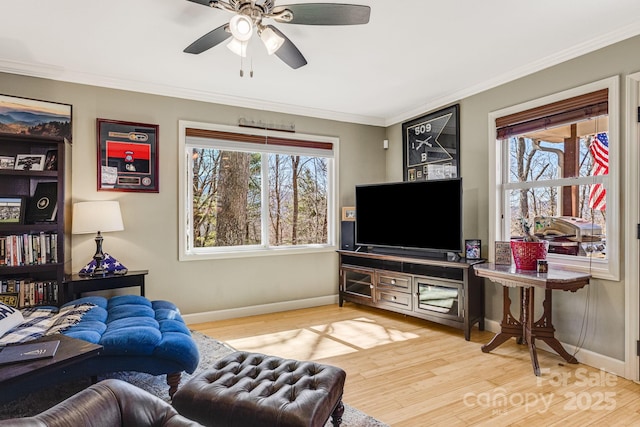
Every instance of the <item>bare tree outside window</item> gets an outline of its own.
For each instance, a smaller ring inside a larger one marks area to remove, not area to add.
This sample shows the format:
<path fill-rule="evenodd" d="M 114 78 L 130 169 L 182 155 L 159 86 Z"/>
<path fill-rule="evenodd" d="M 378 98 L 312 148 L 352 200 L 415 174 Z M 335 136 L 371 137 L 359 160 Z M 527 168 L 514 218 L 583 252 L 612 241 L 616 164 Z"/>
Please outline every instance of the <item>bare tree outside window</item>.
<path fill-rule="evenodd" d="M 606 209 L 595 209 L 590 203 L 590 197 L 593 193 L 595 183 L 581 178 L 592 177 L 596 169 L 591 145 L 596 143 L 598 135 L 594 133 L 581 135 L 576 135 L 574 126 L 573 137 L 560 141 L 556 138 L 544 138 L 549 130 L 522 135 L 513 136 L 502 142 L 509 145 L 509 173 L 505 196 L 510 204 L 509 221 L 511 238 L 523 237 L 522 220 L 526 221 L 538 237 L 552 240 L 551 250 L 573 255 L 606 257 Z M 578 227 L 582 227 L 582 231 L 572 232 L 569 226 L 563 228 L 559 225 L 562 220 Z"/>
<path fill-rule="evenodd" d="M 193 242 L 195 247 L 231 247 L 260 245 L 269 247 L 323 244 L 328 243 L 328 167 L 326 158 L 320 157 L 271 153 L 251 153 L 202 147 L 192 149 L 193 190 Z M 268 195 L 268 218 L 263 218 L 262 196 L 264 190 Z M 267 228 L 268 241 L 262 242 L 263 227 Z M 264 180 L 265 164 L 268 178 Z"/>

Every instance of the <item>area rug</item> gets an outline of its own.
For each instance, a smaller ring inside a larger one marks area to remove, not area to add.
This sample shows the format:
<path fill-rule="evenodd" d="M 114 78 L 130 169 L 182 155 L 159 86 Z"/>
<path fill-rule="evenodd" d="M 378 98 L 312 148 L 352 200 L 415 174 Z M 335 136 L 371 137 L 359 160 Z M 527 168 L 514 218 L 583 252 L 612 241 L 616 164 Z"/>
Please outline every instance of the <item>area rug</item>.
<path fill-rule="evenodd" d="M 13 402 L 0 406 L 0 419 L 23 417 L 37 414 L 58 403 L 90 385 L 89 378 L 83 380 L 79 380 L 62 384 L 29 394 Z M 134 372 L 119 372 L 98 379 L 117 378 L 131 383 L 159 397 L 165 401 L 169 401 L 167 380 L 165 375 L 153 376 L 147 374 Z M 200 353 L 200 363 L 193 375 L 197 374 L 213 365 L 216 360 L 234 351 L 232 347 L 198 332 L 193 331 L 192 334 L 198 346 Z M 342 427 L 388 427 L 387 425 L 345 403 Z M 190 379 L 192 375 L 183 373 L 181 380 L 181 385 Z M 332 426 L 329 421 L 327 427 Z"/>

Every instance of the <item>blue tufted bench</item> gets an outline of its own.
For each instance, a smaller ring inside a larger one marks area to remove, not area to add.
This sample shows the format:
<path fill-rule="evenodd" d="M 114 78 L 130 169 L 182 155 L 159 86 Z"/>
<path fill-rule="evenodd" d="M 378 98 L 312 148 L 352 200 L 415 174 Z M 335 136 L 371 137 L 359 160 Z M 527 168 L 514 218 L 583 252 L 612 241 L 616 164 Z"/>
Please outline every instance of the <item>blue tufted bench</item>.
<path fill-rule="evenodd" d="M 96 376 L 113 372 L 126 371 L 144 372 L 153 375 L 166 374 L 170 398 L 178 388 L 182 372 L 194 373 L 199 361 L 198 348 L 176 306 L 171 302 L 159 300 L 151 301 L 144 297 L 133 295 L 122 295 L 107 299 L 99 296 L 88 296 L 71 301 L 65 305 L 88 303 L 96 305 L 83 316 L 81 321 L 63 332 L 67 336 L 102 345 L 104 349 L 100 356 L 84 361 L 81 366 L 73 367 L 77 374 Z"/>

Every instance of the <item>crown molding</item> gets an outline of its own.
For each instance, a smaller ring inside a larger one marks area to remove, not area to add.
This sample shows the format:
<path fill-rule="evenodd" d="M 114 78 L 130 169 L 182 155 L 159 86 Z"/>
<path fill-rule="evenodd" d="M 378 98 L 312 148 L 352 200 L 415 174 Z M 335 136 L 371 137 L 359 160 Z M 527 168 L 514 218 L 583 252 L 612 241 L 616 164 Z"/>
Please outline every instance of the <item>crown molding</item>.
<path fill-rule="evenodd" d="M 384 126 L 385 122 L 384 118 L 352 114 L 293 105 L 232 96 L 211 92 L 122 78 L 115 76 L 101 75 L 79 72 L 48 64 L 0 60 L 0 72 L 47 79 L 71 83 L 157 95 L 259 110 L 263 110 L 322 119 L 376 126 Z"/>
<path fill-rule="evenodd" d="M 640 21 L 601 36 L 589 40 L 521 67 L 509 71 L 494 78 L 460 90 L 451 92 L 391 117 L 377 117 L 353 114 L 294 105 L 232 96 L 218 93 L 128 79 L 117 76 L 102 75 L 78 72 L 49 64 L 0 60 L 0 72 L 93 86 L 157 95 L 266 111 L 344 122 L 383 127 L 388 127 L 452 103 L 556 65 L 640 34 Z"/>
<path fill-rule="evenodd" d="M 633 24 L 623 27 L 599 37 L 596 37 L 574 46 L 525 65 L 498 76 L 493 79 L 481 82 L 477 85 L 469 87 L 450 93 L 395 116 L 388 118 L 385 122 L 385 126 L 390 126 L 407 120 L 452 103 L 458 102 L 463 99 L 548 68 L 630 38 L 640 34 L 640 21 Z"/>

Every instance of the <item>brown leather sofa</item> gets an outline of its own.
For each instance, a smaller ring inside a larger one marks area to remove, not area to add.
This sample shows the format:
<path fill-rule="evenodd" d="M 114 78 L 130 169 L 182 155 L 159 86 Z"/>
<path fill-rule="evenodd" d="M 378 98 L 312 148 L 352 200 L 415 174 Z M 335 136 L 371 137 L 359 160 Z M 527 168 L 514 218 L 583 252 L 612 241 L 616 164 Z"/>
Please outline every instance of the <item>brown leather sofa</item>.
<path fill-rule="evenodd" d="M 90 427 L 113 427 L 117 426 L 128 427 L 181 427 L 186 426 L 193 427 L 202 425 L 180 415 L 170 404 L 155 396 L 139 388 L 121 380 L 107 379 L 93 385 L 49 409 L 35 416 L 4 420 L 0 420 L 0 426 L 25 427 L 73 427 L 77 426 Z"/>

